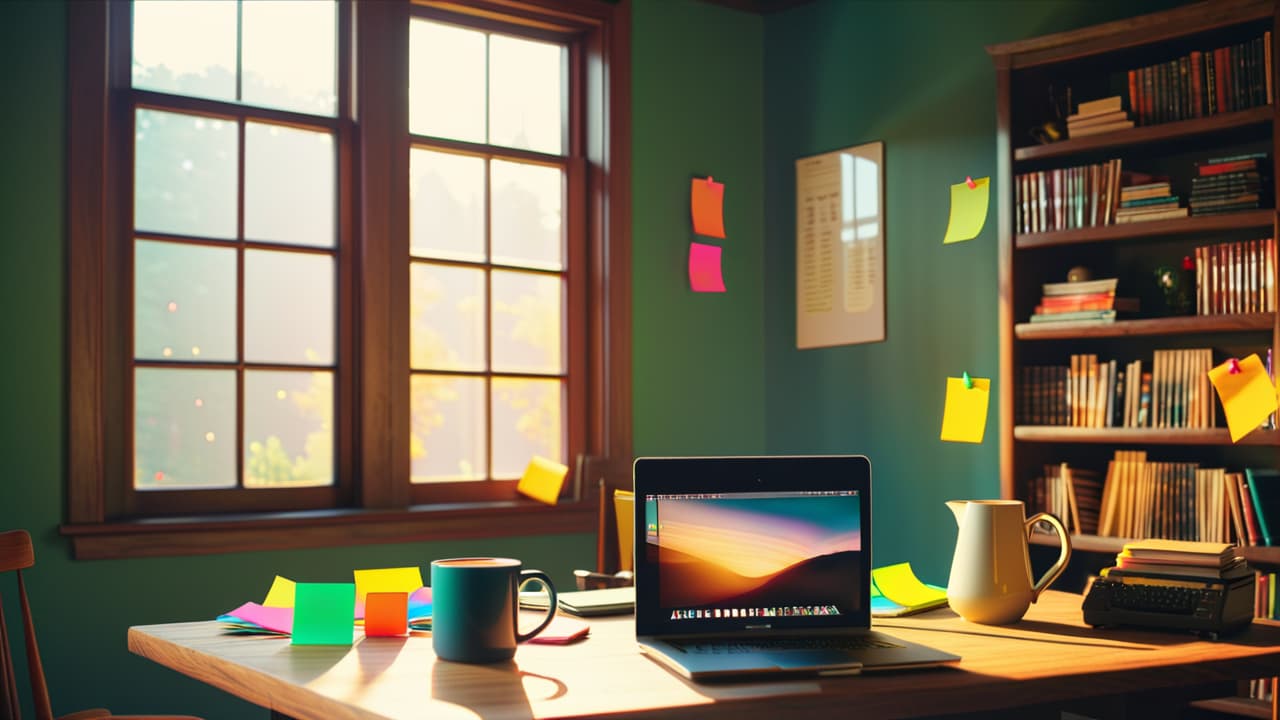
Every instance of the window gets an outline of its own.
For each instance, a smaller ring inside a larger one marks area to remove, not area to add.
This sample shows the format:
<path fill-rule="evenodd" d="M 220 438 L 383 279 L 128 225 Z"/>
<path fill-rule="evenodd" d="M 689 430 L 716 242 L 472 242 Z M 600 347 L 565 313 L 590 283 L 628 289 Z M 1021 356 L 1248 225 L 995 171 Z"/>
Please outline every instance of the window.
<path fill-rule="evenodd" d="M 626 18 L 609 2 L 503 3 L 503 12 L 451 3 L 351 3 L 346 0 L 153 2 L 71 6 L 70 248 L 71 446 L 68 526 L 80 557 L 233 549 L 245 545 L 325 544 L 350 535 L 348 526 L 367 522 L 366 541 L 454 535 L 498 514 L 507 533 L 587 529 L 594 510 L 579 487 L 555 510 L 519 500 L 513 486 L 530 457 L 629 456 L 629 307 L 626 159 Z"/>

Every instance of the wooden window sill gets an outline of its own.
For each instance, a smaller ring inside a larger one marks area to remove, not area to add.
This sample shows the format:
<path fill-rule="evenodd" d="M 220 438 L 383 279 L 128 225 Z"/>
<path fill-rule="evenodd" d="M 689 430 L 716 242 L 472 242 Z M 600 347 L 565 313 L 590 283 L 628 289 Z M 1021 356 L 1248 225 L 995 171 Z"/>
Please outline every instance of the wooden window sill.
<path fill-rule="evenodd" d="M 420 506 L 399 510 L 377 509 L 356 509 L 193 517 L 161 517 L 90 524 L 69 524 L 60 526 L 60 533 L 71 538 L 75 559 L 104 559 L 198 555 L 236 552 L 500 537 L 595 532 L 597 521 L 596 503 L 589 501 L 568 501 L 552 507 L 529 501 L 518 500 L 484 503 Z"/>

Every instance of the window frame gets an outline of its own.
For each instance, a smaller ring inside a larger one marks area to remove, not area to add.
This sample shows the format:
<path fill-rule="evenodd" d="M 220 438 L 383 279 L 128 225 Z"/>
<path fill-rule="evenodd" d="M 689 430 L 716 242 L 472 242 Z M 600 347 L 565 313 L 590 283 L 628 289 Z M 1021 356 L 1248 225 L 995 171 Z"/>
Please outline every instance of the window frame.
<path fill-rule="evenodd" d="M 439 0 L 339 4 L 339 72 L 350 76 L 339 84 L 337 136 L 338 176 L 338 254 L 349 257 L 338 269 L 339 314 L 337 365 L 351 380 L 335 382 L 335 409 L 349 431 L 335 430 L 335 487 L 325 489 L 338 506 L 268 511 L 232 500 L 200 506 L 218 514 L 162 516 L 132 500 L 130 439 L 128 383 L 121 382 L 132 361 L 132 282 L 119 280 L 131 257 L 132 211 L 110 187 L 131 187 L 133 143 L 116 142 L 122 121 L 132 126 L 132 104 L 112 87 L 130 87 L 129 49 L 111 43 L 129 34 L 128 0 L 73 4 L 68 7 L 68 315 L 68 432 L 67 519 L 60 531 L 71 538 L 77 559 L 214 553 L 243 550 L 591 531 L 596 523 L 597 486 L 577 476 L 555 507 L 501 493 L 484 497 L 416 491 L 409 481 L 408 182 L 409 143 L 408 113 L 380 112 L 408 82 L 408 26 L 410 17 L 469 14 L 468 24 L 566 38 L 583 57 L 569 80 L 584 122 L 574 124 L 584 156 L 568 163 L 569 192 L 580 192 L 587 202 L 587 215 L 568 217 L 566 231 L 586 234 L 583 257 L 570 257 L 571 266 L 586 269 L 568 276 L 589 299 L 577 320 L 587 327 L 568 357 L 584 358 L 586 368 L 569 367 L 571 395 L 586 410 L 587 420 L 568 445 L 571 453 L 610 459 L 611 472 L 629 471 L 631 452 L 630 129 L 630 0 L 478 0 L 465 5 Z M 311 494 L 314 488 L 238 492 Z M 488 481 L 508 488 L 515 481 Z"/>

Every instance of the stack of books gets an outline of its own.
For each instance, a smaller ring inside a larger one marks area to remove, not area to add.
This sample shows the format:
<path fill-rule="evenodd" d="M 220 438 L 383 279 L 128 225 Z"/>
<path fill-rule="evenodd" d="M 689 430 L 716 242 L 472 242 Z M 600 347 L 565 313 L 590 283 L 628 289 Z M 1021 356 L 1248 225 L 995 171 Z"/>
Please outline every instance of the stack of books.
<path fill-rule="evenodd" d="M 1078 104 L 1077 113 L 1067 117 L 1068 138 L 1074 138 L 1105 133 L 1134 127 L 1134 123 L 1123 108 L 1121 96 L 1118 95 Z"/>
<path fill-rule="evenodd" d="M 1131 185 L 1120 188 L 1120 206 L 1116 212 L 1116 223 L 1126 223 L 1182 217 L 1187 216 L 1187 208 L 1179 206 L 1179 197 L 1172 194 L 1168 180 L 1137 185 Z"/>
<path fill-rule="evenodd" d="M 1236 547 L 1226 543 L 1149 539 L 1126 543 L 1116 557 L 1116 565 L 1105 574 L 1109 577 L 1153 577 L 1186 578 L 1191 577 L 1226 580 L 1247 576 L 1252 572 L 1244 558 L 1236 555 Z"/>
<path fill-rule="evenodd" d="M 1042 287 L 1043 293 L 1041 301 L 1036 307 L 1030 321 L 1034 323 L 1073 321 L 1090 321 L 1109 322 L 1114 321 L 1117 311 L 1129 312 L 1138 310 L 1138 299 L 1115 296 L 1117 277 L 1085 281 L 1053 283 L 1044 283 Z"/>
<path fill-rule="evenodd" d="M 1265 182 L 1269 176 L 1266 152 L 1260 152 L 1234 156 L 1211 158 L 1196 165 L 1196 176 L 1191 179 L 1192 186 L 1189 202 L 1192 215 L 1214 214 L 1259 208 L 1263 206 L 1261 201 L 1265 194 Z"/>

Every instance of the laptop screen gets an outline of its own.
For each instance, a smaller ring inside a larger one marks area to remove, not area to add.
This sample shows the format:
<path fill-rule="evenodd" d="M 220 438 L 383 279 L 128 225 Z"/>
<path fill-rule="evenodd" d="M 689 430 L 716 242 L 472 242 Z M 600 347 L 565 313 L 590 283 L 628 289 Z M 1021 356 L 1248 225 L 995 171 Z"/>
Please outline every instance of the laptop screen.
<path fill-rule="evenodd" d="M 637 537 L 637 630 L 642 634 L 677 634 L 739 630 L 810 629 L 869 626 L 868 595 L 869 552 L 865 524 L 869 486 L 850 478 L 842 483 L 798 481 L 794 475 L 785 483 L 756 477 L 772 473 L 745 472 L 737 483 L 715 472 L 742 473 L 748 466 L 709 468 L 700 485 L 685 492 L 648 490 L 637 469 L 637 521 L 644 538 Z M 755 458 L 769 466 L 786 460 L 805 470 L 807 458 Z M 663 459 L 680 463 L 714 461 L 718 459 Z M 831 463 L 820 463 L 808 470 L 833 469 Z"/>

